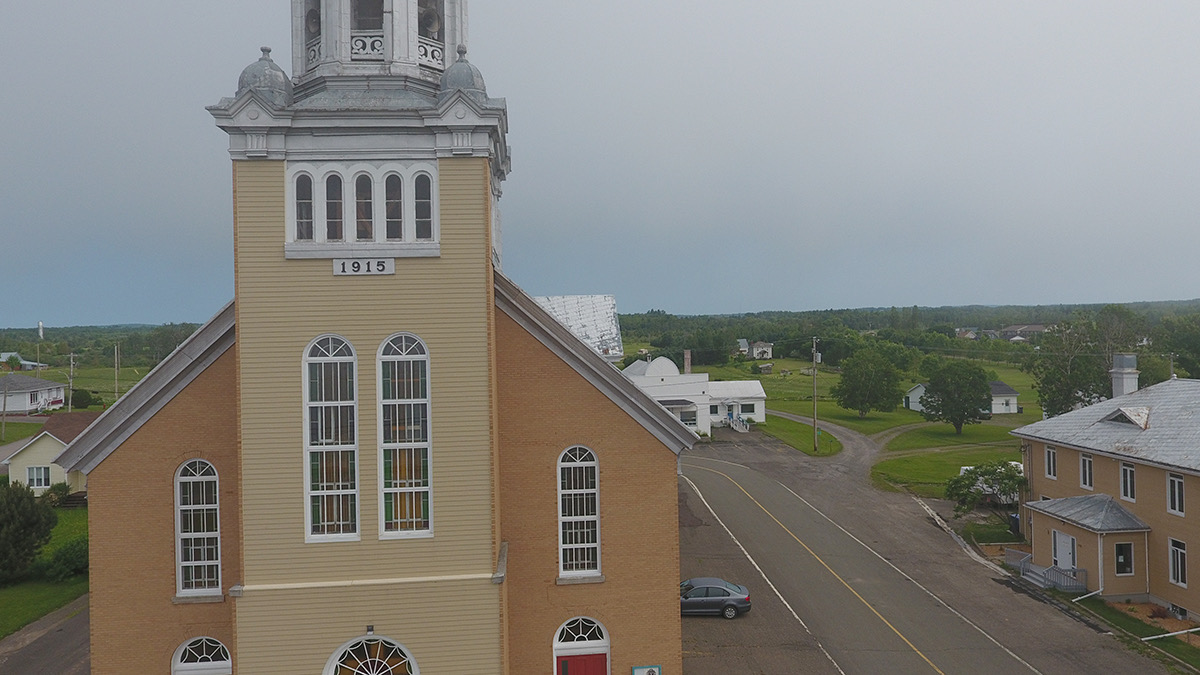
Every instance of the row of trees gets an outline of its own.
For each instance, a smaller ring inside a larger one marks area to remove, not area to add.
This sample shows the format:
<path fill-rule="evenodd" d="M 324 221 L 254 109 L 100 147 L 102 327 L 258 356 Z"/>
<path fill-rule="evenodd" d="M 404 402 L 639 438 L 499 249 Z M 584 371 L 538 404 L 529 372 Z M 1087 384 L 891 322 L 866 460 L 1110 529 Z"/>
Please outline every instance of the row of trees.
<path fill-rule="evenodd" d="M 45 339 L 39 341 L 37 329 L 0 329 L 0 352 L 16 352 L 30 361 L 37 359 L 53 367 L 62 368 L 67 366 L 73 353 L 77 365 L 90 366 L 112 365 L 114 357 L 114 346 L 119 344 L 122 365 L 151 367 L 167 356 L 197 329 L 197 324 L 183 323 L 157 326 L 141 325 L 124 326 L 44 328 Z"/>

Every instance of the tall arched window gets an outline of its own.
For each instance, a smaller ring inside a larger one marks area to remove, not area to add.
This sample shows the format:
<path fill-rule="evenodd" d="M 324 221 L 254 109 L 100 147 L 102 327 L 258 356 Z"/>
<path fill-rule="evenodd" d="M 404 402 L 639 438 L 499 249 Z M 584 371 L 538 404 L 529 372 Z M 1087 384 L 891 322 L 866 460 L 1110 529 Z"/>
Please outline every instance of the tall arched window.
<path fill-rule="evenodd" d="M 360 241 L 370 241 L 374 239 L 373 217 L 372 178 L 365 174 L 357 177 L 355 181 L 356 215 L 356 238 Z"/>
<path fill-rule="evenodd" d="M 401 334 L 389 339 L 380 349 L 380 419 L 382 424 L 381 445 L 383 474 L 382 487 L 382 534 L 425 532 L 430 531 L 430 427 L 429 358 L 424 344 L 413 335 Z"/>
<path fill-rule="evenodd" d="M 313 184 L 312 177 L 306 174 L 301 174 L 296 179 L 296 232 L 295 236 L 297 241 L 311 241 L 313 237 Z"/>
<path fill-rule="evenodd" d="M 229 675 L 232 671 L 230 654 L 227 648 L 218 640 L 207 637 L 201 637 L 189 641 L 177 648 L 172 660 L 172 675 Z"/>
<path fill-rule="evenodd" d="M 417 240 L 433 240 L 433 209 L 432 178 L 427 174 L 422 173 L 417 175 L 415 179 L 415 204 L 416 210 L 415 221 L 416 231 L 415 235 Z"/>
<path fill-rule="evenodd" d="M 560 515 L 559 519 L 560 571 L 561 576 L 579 576 L 598 575 L 600 571 L 600 548 L 598 494 L 598 464 L 592 451 L 579 445 L 566 450 L 558 461 Z"/>
<path fill-rule="evenodd" d="M 385 183 L 385 198 L 386 238 L 390 241 L 398 241 L 403 239 L 403 183 L 400 175 L 392 174 L 387 176 Z"/>
<path fill-rule="evenodd" d="M 367 636 L 351 641 L 336 651 L 326 664 L 323 675 L 419 675 L 419 669 L 416 663 L 401 644 L 385 638 Z"/>
<path fill-rule="evenodd" d="M 592 619 L 584 617 L 576 617 L 563 624 L 556 633 L 553 648 L 555 660 L 555 675 L 570 675 L 574 673 L 608 672 L 608 659 L 610 651 L 610 641 L 606 631 L 600 623 Z"/>
<path fill-rule="evenodd" d="M 326 240 L 331 241 L 341 241 L 344 237 L 343 216 L 343 183 L 341 177 L 337 175 L 329 175 L 326 180 Z"/>
<path fill-rule="evenodd" d="M 311 344 L 306 354 L 306 480 L 309 502 L 308 516 L 309 536 L 320 537 L 357 534 L 357 459 L 355 357 L 352 347 L 344 340 L 335 336 L 324 336 Z"/>
<path fill-rule="evenodd" d="M 219 505 L 218 475 L 213 465 L 206 461 L 197 459 L 186 463 L 176 472 L 176 514 L 177 592 L 180 596 L 221 595 Z"/>

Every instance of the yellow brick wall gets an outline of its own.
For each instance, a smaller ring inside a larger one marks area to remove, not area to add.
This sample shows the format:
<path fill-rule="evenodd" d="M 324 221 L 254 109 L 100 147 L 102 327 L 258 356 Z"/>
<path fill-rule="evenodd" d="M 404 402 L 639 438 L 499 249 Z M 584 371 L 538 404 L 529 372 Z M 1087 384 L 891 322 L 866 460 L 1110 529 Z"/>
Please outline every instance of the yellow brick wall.
<path fill-rule="evenodd" d="M 227 595 L 222 603 L 174 604 L 176 588 L 174 477 L 181 464 L 197 457 L 213 463 L 219 475 L 222 577 L 223 591 L 241 581 L 235 384 L 235 348 L 229 350 L 89 474 L 91 674 L 96 675 L 128 675 L 136 673 L 169 673 L 172 656 L 178 646 L 194 637 L 214 637 L 234 651 L 233 606 Z"/>
<path fill-rule="evenodd" d="M 610 673 L 629 673 L 634 666 L 661 665 L 666 673 L 682 672 L 678 590 L 679 568 L 676 456 L 622 410 L 501 311 L 496 320 L 499 396 L 501 537 L 509 543 L 507 598 L 510 674 L 549 672 L 556 629 L 568 620 L 581 615 L 599 621 L 608 629 L 611 646 Z M 561 452 L 575 444 L 591 448 L 598 458 L 602 583 L 558 585 L 558 533 L 557 462 Z"/>

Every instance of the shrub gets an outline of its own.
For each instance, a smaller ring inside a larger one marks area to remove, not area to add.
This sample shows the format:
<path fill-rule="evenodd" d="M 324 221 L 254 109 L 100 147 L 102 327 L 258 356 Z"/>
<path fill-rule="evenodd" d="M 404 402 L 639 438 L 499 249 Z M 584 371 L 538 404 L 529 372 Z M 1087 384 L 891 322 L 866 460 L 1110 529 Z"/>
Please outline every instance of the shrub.
<path fill-rule="evenodd" d="M 52 530 L 57 521 L 57 515 L 48 504 L 38 499 L 28 487 L 19 482 L 0 486 L 0 584 L 8 583 L 21 578 L 44 545 L 49 542 Z"/>
<path fill-rule="evenodd" d="M 96 399 L 90 391 L 79 389 L 72 389 L 72 408 L 84 409 L 89 407 L 95 403 Z"/>
<path fill-rule="evenodd" d="M 54 551 L 44 576 L 53 581 L 64 581 L 87 570 L 89 563 L 88 540 L 87 535 L 80 535 L 70 540 Z"/>
<path fill-rule="evenodd" d="M 70 488 L 68 484 L 64 482 L 60 482 L 52 485 L 41 495 L 39 499 L 53 508 L 61 505 L 70 494 Z"/>

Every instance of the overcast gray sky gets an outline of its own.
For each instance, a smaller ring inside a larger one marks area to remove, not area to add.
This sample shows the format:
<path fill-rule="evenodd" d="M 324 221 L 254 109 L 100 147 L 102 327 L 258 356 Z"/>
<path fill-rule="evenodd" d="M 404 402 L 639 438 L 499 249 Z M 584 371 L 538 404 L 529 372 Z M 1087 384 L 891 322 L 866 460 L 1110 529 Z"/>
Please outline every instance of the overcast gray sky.
<path fill-rule="evenodd" d="M 508 98 L 513 166 L 503 197 L 505 273 L 534 295 L 614 293 L 621 312 L 722 313 L 896 305 L 1042 304 L 1184 299 L 1200 296 L 1200 85 L 1200 2 L 907 0 L 578 2 L 476 0 L 470 4 L 470 59 L 484 72 L 490 95 Z M 268 44 L 285 70 L 290 67 L 288 0 L 207 0 L 203 3 L 127 0 L 104 3 L 9 2 L 0 15 L 0 234 L 5 245 L 0 262 L 0 327 L 204 321 L 232 296 L 232 231 L 228 142 L 204 108 L 235 91 L 238 74 Z"/>

